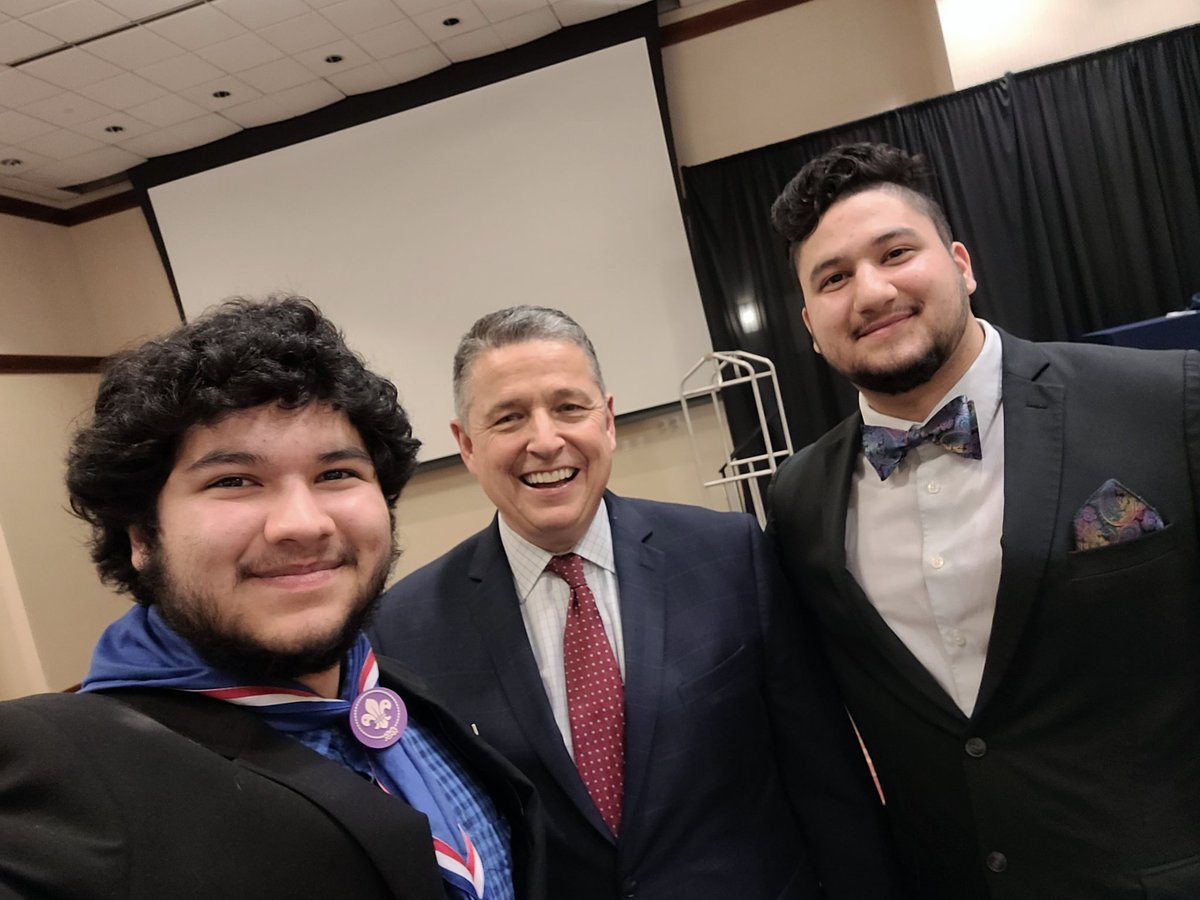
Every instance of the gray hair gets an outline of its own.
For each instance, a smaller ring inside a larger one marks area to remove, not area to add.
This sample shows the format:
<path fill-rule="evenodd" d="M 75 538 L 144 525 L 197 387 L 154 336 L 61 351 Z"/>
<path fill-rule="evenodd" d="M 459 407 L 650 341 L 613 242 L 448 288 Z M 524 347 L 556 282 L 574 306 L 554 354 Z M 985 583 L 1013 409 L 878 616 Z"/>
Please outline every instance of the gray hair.
<path fill-rule="evenodd" d="M 587 357 L 593 378 L 603 394 L 606 390 L 595 350 L 585 331 L 564 312 L 556 309 L 531 305 L 518 305 L 494 312 L 479 318 L 461 340 L 456 351 L 453 364 L 453 386 L 455 410 L 458 421 L 465 426 L 468 402 L 467 385 L 474 362 L 484 352 L 509 345 L 539 340 L 569 342 L 579 347 Z"/>

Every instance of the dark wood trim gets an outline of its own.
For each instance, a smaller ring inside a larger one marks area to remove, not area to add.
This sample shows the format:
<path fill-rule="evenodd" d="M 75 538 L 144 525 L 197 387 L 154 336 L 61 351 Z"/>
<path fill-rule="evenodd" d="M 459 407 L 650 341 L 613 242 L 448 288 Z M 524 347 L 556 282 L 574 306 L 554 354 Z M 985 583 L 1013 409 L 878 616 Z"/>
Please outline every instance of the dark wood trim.
<path fill-rule="evenodd" d="M 86 356 L 33 355 L 18 355 L 0 354 L 0 374 L 76 374 L 99 373 L 106 357 Z"/>
<path fill-rule="evenodd" d="M 766 15 L 806 3 L 812 0 L 742 0 L 742 1 L 702 14 L 660 27 L 660 45 L 664 47 L 717 31 Z"/>
<path fill-rule="evenodd" d="M 60 209 L 0 195 L 0 213 L 14 216 L 68 227 L 140 206 L 140 200 L 136 191 L 126 191 L 66 209 Z"/>

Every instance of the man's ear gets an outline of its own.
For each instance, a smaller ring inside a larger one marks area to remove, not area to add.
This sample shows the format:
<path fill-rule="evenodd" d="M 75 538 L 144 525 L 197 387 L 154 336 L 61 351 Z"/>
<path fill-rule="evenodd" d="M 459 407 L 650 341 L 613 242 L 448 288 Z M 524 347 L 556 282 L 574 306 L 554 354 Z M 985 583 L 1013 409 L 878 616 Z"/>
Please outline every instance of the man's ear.
<path fill-rule="evenodd" d="M 450 428 L 459 448 L 460 455 L 469 471 L 474 473 L 473 462 L 473 442 L 464 425 L 457 419 L 451 419 Z"/>
<path fill-rule="evenodd" d="M 131 547 L 131 562 L 135 570 L 139 572 L 143 571 L 149 560 L 150 552 L 150 547 L 141 528 L 137 526 L 130 526 L 127 531 Z"/>
<path fill-rule="evenodd" d="M 802 309 L 802 320 L 806 328 L 809 332 L 814 352 L 821 356 L 822 354 L 820 348 L 813 333 L 806 304 Z"/>

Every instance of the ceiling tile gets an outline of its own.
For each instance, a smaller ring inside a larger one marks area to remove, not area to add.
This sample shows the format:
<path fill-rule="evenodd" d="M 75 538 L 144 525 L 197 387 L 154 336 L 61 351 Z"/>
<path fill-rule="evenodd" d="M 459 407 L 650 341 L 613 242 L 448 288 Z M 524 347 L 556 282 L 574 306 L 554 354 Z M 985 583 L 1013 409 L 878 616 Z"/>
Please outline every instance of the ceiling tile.
<path fill-rule="evenodd" d="M 121 73 L 122 69 L 79 48 L 72 47 L 62 51 L 22 65 L 21 72 L 68 89 L 74 89 L 114 77 Z"/>
<path fill-rule="evenodd" d="M 220 69 L 193 53 L 187 53 L 139 69 L 138 74 L 172 91 L 176 91 L 222 77 L 225 73 Z"/>
<path fill-rule="evenodd" d="M 79 88 L 79 93 L 117 110 L 123 110 L 158 97 L 165 93 L 163 88 L 132 73 L 126 72 L 106 80 Z"/>
<path fill-rule="evenodd" d="M 26 23 L 65 42 L 73 42 L 127 25 L 129 20 L 125 17 L 94 0 L 70 0 L 24 18 Z"/>
<path fill-rule="evenodd" d="M 390 73 L 394 75 L 397 83 L 413 80 L 444 68 L 450 64 L 449 58 L 436 46 L 431 44 L 379 62 Z"/>
<path fill-rule="evenodd" d="M 488 21 L 471 0 L 458 0 L 452 3 L 413 17 L 414 21 L 431 40 L 440 43 L 488 25 Z M 458 19 L 456 24 L 448 25 L 443 23 Z"/>
<path fill-rule="evenodd" d="M 344 71 L 364 65 L 371 61 L 371 57 L 361 48 L 349 39 L 342 40 L 293 54 L 294 58 L 319 76 L 324 77 L 335 72 Z M 326 60 L 333 57 L 342 57 L 332 64 Z"/>
<path fill-rule="evenodd" d="M 512 48 L 544 36 L 558 30 L 562 27 L 553 13 L 548 7 L 544 7 L 497 23 L 492 27 L 507 48 Z"/>
<path fill-rule="evenodd" d="M 317 76 L 305 66 L 290 58 L 283 58 L 249 70 L 239 73 L 239 78 L 265 94 L 271 94 L 314 80 Z"/>
<path fill-rule="evenodd" d="M 395 0 L 397 6 L 411 18 L 442 6 L 446 5 L 446 0 Z"/>
<path fill-rule="evenodd" d="M 218 79 L 178 91 L 179 95 L 200 105 L 211 111 L 219 111 L 256 99 L 261 96 L 260 92 L 234 77 L 227 75 Z M 225 93 L 229 96 L 219 97 L 213 95 L 219 93 Z"/>
<path fill-rule="evenodd" d="M 222 116 L 245 128 L 250 128 L 281 121 L 292 116 L 273 97 L 263 96 L 247 102 L 227 108 L 221 111 Z"/>
<path fill-rule="evenodd" d="M 129 108 L 128 111 L 131 115 L 162 128 L 208 114 L 204 107 L 173 94 L 168 94 L 154 100 Z"/>
<path fill-rule="evenodd" d="M 539 10 L 549 13 L 550 11 L 547 0 L 475 0 L 476 4 L 488 19 L 493 23 L 510 19 L 516 16 Z"/>
<path fill-rule="evenodd" d="M 345 94 L 352 95 L 369 92 L 391 86 L 397 83 L 396 77 L 389 72 L 379 62 L 373 62 L 363 66 L 325 76 L 327 80 Z"/>
<path fill-rule="evenodd" d="M 384 59 L 430 43 L 429 38 L 410 20 L 406 18 L 383 27 L 355 36 L 354 41 L 376 59 Z"/>
<path fill-rule="evenodd" d="M 132 20 L 138 20 L 168 11 L 184 4 L 185 0 L 100 0 L 104 4 Z"/>
<path fill-rule="evenodd" d="M 616 0 L 561 0 L 561 2 L 552 2 L 552 8 L 556 16 L 563 26 L 567 26 L 580 23 L 618 12 L 619 6 Z"/>
<path fill-rule="evenodd" d="M 343 99 L 344 95 L 337 88 L 325 81 L 318 79 L 271 95 L 291 116 L 302 115 Z"/>
<path fill-rule="evenodd" d="M 131 71 L 183 53 L 184 49 L 142 26 L 137 26 L 128 30 L 88 43 L 87 47 L 88 51 Z"/>
<path fill-rule="evenodd" d="M 315 9 L 322 9 L 341 1 L 339 0 L 306 0 L 307 4 Z"/>
<path fill-rule="evenodd" d="M 0 144 L 15 144 L 56 130 L 56 126 L 14 110 L 0 111 Z"/>
<path fill-rule="evenodd" d="M 90 120 L 112 111 L 103 105 L 81 95 L 70 92 L 63 92 L 50 98 L 22 107 L 22 112 L 63 127 L 67 127 Z"/>
<path fill-rule="evenodd" d="M 31 76 L 19 70 L 6 66 L 0 66 L 0 106 L 16 108 L 52 96 L 60 92 L 61 88 Z"/>
<path fill-rule="evenodd" d="M 258 66 L 283 56 L 280 51 L 253 33 L 246 33 L 237 37 L 199 49 L 196 53 L 228 73 L 234 73 Z"/>
<path fill-rule="evenodd" d="M 101 117 L 94 121 L 74 126 L 73 130 L 106 144 L 116 144 L 149 132 L 156 130 L 155 126 L 137 119 L 127 113 L 118 112 Z M 118 131 L 112 131 L 108 129 L 121 129 Z"/>
<path fill-rule="evenodd" d="M 12 63 L 38 54 L 58 46 L 62 43 L 56 38 L 15 19 L 0 23 L 0 63 Z"/>
<path fill-rule="evenodd" d="M 131 151 L 145 157 L 159 156 L 199 146 L 228 136 L 242 130 L 240 126 L 214 113 L 206 113 L 204 116 L 186 121 L 130 140 L 120 145 Z"/>
<path fill-rule="evenodd" d="M 0 0 L 0 11 L 9 16 L 16 18 L 22 17 L 57 4 L 63 0 Z"/>
<path fill-rule="evenodd" d="M 457 35 L 437 43 L 451 62 L 460 62 L 502 51 L 505 47 L 499 36 L 490 25 L 464 34 Z"/>
<path fill-rule="evenodd" d="M 312 10 L 303 0 L 214 0 L 212 6 L 250 29 L 255 30 L 308 13 Z"/>
<path fill-rule="evenodd" d="M 103 146 L 97 149 L 67 160 L 58 161 L 31 171 L 25 177 L 31 181 L 55 187 L 63 187 L 85 183 L 123 172 L 143 162 L 145 158 L 116 146 Z"/>
<path fill-rule="evenodd" d="M 258 30 L 259 35 L 286 53 L 291 54 L 342 39 L 345 35 L 317 12 L 311 12 L 305 15 Z"/>
<path fill-rule="evenodd" d="M 322 15 L 344 32 L 352 36 L 397 21 L 403 17 L 403 13 L 389 0 L 343 0 L 322 9 Z"/>
<path fill-rule="evenodd" d="M 66 129 L 57 129 L 50 133 L 22 142 L 22 146 L 36 153 L 56 160 L 65 159 L 102 147 L 103 143 Z"/>
<path fill-rule="evenodd" d="M 53 158 L 35 153 L 27 147 L 3 145 L 0 149 L 0 175 L 19 177 L 41 166 L 48 165 L 55 161 Z"/>
<path fill-rule="evenodd" d="M 143 26 L 186 49 L 195 50 L 246 33 L 246 29 L 237 22 L 206 4 L 159 19 Z"/>

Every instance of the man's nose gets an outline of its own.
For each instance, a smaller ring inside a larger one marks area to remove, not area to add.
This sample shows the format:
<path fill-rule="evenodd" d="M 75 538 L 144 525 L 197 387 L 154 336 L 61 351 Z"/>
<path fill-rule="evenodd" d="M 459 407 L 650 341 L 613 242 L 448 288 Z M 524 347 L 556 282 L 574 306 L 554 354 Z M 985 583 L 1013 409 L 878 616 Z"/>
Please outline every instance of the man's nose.
<path fill-rule="evenodd" d="M 333 533 L 335 524 L 311 486 L 307 484 L 296 484 L 281 487 L 271 499 L 264 528 L 265 537 L 272 544 L 286 541 L 309 542 L 322 539 Z"/>
<path fill-rule="evenodd" d="M 538 410 L 530 418 L 527 451 L 541 457 L 550 457 L 557 453 L 564 444 L 558 423 L 549 411 Z"/>
<path fill-rule="evenodd" d="M 898 295 L 897 289 L 885 271 L 872 264 L 862 264 L 855 273 L 854 284 L 854 299 L 855 309 L 860 312 L 868 312 L 875 311 L 893 301 Z"/>

